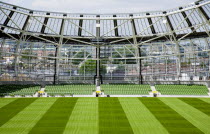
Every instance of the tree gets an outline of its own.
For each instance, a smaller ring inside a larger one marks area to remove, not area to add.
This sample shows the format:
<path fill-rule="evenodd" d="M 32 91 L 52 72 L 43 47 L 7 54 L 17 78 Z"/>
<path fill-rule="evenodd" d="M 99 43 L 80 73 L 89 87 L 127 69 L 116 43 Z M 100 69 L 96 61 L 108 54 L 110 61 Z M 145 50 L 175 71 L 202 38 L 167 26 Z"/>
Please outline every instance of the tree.
<path fill-rule="evenodd" d="M 23 59 L 27 59 L 26 60 L 30 59 L 30 56 L 27 55 L 30 55 L 30 51 L 29 50 L 25 50 L 25 51 L 21 53 L 24 54 L 20 57 Z"/>
<path fill-rule="evenodd" d="M 53 58 L 49 58 L 51 57 L 55 57 L 54 54 L 50 53 L 49 55 L 48 53 L 48 58 L 46 59 L 51 60 L 56 60 Z"/>
<path fill-rule="evenodd" d="M 96 74 L 96 60 L 88 60 L 84 62 L 81 66 L 79 70 L 79 74 L 85 74 L 83 73 L 90 74 Z M 106 72 L 106 66 L 102 65 L 100 65 L 100 74 L 105 74 Z"/>
<path fill-rule="evenodd" d="M 74 58 L 82 58 L 80 59 L 73 59 L 72 62 L 74 65 L 79 65 L 83 60 L 84 62 L 84 58 L 86 58 L 87 55 L 89 55 L 89 52 L 83 50 L 79 52 L 72 52 L 72 54 L 71 56 L 71 52 L 69 52 L 67 53 L 69 57 L 73 57 L 74 55 Z M 90 56 L 87 57 L 88 59 Z"/>

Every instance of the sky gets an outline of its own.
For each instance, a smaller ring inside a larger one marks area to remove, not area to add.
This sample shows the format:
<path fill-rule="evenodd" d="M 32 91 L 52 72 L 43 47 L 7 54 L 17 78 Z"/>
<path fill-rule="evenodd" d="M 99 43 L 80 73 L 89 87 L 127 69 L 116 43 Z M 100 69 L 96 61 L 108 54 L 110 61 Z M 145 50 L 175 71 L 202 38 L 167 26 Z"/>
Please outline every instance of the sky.
<path fill-rule="evenodd" d="M 99 13 L 97 14 L 104 13 L 134 13 L 152 11 L 164 11 L 162 10 L 177 8 L 183 5 L 187 5 L 192 3 L 196 1 L 197 0 L 0 0 L 1 1 L 16 5 L 35 10 L 52 11 L 60 12 L 75 13 Z"/>

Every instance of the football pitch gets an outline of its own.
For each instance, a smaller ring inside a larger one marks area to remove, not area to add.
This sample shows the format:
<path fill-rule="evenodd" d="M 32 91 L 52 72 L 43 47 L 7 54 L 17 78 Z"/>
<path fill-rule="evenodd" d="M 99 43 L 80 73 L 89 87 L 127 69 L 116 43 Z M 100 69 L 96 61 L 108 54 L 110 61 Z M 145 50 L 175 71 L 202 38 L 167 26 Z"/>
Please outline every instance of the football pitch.
<path fill-rule="evenodd" d="M 132 133 L 139 134 L 156 134 L 179 133 L 189 134 L 196 133 L 201 133 L 210 134 L 210 98 L 145 98 L 147 97 L 139 98 L 116 98 L 109 97 L 105 98 L 0 98 L 0 134 L 28 134 L 26 133 L 35 134 L 59 134 L 63 133 L 68 134 L 122 134 L 128 134 Z"/>

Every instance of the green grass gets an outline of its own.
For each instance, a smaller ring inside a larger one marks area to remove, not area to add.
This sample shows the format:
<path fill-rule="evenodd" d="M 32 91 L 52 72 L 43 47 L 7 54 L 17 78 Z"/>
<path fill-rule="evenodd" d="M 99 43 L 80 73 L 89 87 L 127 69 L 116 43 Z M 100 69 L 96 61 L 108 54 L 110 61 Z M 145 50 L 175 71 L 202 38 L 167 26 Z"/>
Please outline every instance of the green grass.
<path fill-rule="evenodd" d="M 187 103 L 193 107 L 208 115 L 209 117 L 210 115 L 210 104 L 197 98 L 189 98 L 191 99 L 187 98 L 180 98 L 180 100 L 185 101 L 183 102 Z"/>
<path fill-rule="evenodd" d="M 6 123 L 1 127 L 0 128 L 0 133 L 5 134 L 27 134 L 36 124 L 42 117 L 46 112 L 54 103 L 57 99 L 58 98 L 40 98 L 36 100 L 31 104 L 31 105 L 25 108 L 25 109 L 20 112 L 14 117 L 9 121 Z M 7 100 L 6 98 L 5 100 Z M 10 100 L 9 98 L 8 100 Z"/>
<path fill-rule="evenodd" d="M 17 99 L 15 98 L 10 98 L 4 99 L 6 98 L 0 98 L 0 108 L 6 105 L 15 100 Z"/>
<path fill-rule="evenodd" d="M 165 98 L 160 98 L 162 102 L 163 101 L 166 104 L 172 108 L 178 113 L 181 115 L 190 122 L 205 133 L 210 133 L 209 127 L 210 125 L 210 120 L 209 116 L 203 113 L 198 109 L 195 108 L 190 105 L 186 104 L 188 103 L 182 103 L 184 102 L 177 98 L 169 98 L 171 99 Z M 189 98 L 188 98 L 189 100 L 191 99 Z M 206 99 L 209 100 L 210 100 L 210 99 Z"/>
<path fill-rule="evenodd" d="M 67 124 L 64 132 L 65 134 L 69 134 L 69 132 L 71 132 L 75 134 L 97 134 L 98 132 L 98 127 L 99 129 L 98 122 L 98 98 L 79 98 L 77 102 L 71 115 Z"/>
<path fill-rule="evenodd" d="M 104 134 L 121 134 L 123 133 L 128 134 L 133 133 L 132 129 L 124 111 L 122 108 L 122 107 L 119 102 L 118 98 L 99 98 L 99 133 Z"/>
<path fill-rule="evenodd" d="M 129 98 L 119 98 L 119 100 L 129 121 L 134 132 L 134 133 L 139 134 L 160 134 L 158 133 L 164 134 L 165 132 L 165 134 L 169 133 L 167 131 L 155 117 L 144 105 L 143 103 L 138 100 L 138 98 L 134 98 L 133 97 Z"/>
<path fill-rule="evenodd" d="M 39 121 L 33 128 L 29 133 L 32 134 L 36 134 L 53 133 L 58 134 L 63 133 L 64 130 L 73 109 L 78 98 L 70 98 L 72 99 L 64 98 L 60 98 L 56 100 L 56 101 Z"/>
<path fill-rule="evenodd" d="M 202 133 L 202 132 L 187 120 L 184 118 L 179 114 L 167 105 L 160 100 L 156 98 L 139 98 L 139 99 L 150 111 L 160 122 L 170 133 Z"/>
<path fill-rule="evenodd" d="M 28 99 L 24 98 L 20 98 L 22 99 L 17 99 L 8 104 L 1 108 L 0 109 L 0 126 L 1 126 L 12 118 L 21 111 L 29 105 L 34 101 L 37 99 L 35 98 L 30 98 Z"/>
<path fill-rule="evenodd" d="M 210 106 L 210 98 L 116 98 L 109 97 L 105 98 L 10 98 L 0 98 L 0 134 L 12 134 L 43 133 L 48 134 L 57 133 L 55 134 L 63 133 L 67 134 L 71 133 L 76 134 L 99 134 L 103 133 L 110 134 L 126 134 L 130 133 L 141 134 L 157 134 L 180 133 L 210 133 L 210 117 L 208 113 Z"/>

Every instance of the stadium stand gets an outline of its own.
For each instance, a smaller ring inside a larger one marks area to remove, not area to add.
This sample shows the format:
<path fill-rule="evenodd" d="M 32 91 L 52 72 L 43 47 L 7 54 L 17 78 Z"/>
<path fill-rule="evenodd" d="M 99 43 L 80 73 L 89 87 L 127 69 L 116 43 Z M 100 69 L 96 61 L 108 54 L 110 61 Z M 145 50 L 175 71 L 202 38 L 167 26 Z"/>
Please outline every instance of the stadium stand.
<path fill-rule="evenodd" d="M 67 95 L 91 95 L 93 91 L 94 89 L 95 91 L 95 85 L 54 85 L 56 86 L 52 85 L 49 85 L 45 87 L 45 92 L 49 93 L 47 94 L 51 96 L 60 95 L 62 96 Z"/>
<path fill-rule="evenodd" d="M 163 95 L 208 95 L 208 88 L 204 85 L 155 85 L 156 90 L 160 92 Z"/>
<path fill-rule="evenodd" d="M 19 95 L 23 96 L 27 95 L 31 95 L 31 96 L 35 94 L 36 92 L 40 90 L 40 86 L 36 85 L 1 85 L 0 88 L 0 96 L 3 96 L 1 97 L 8 95 L 12 96 Z"/>
<path fill-rule="evenodd" d="M 113 84 L 115 85 L 110 84 L 106 85 L 102 84 L 104 85 L 101 85 L 101 90 L 103 90 L 105 94 L 112 95 L 148 95 L 151 90 L 150 85 L 117 85 Z"/>

